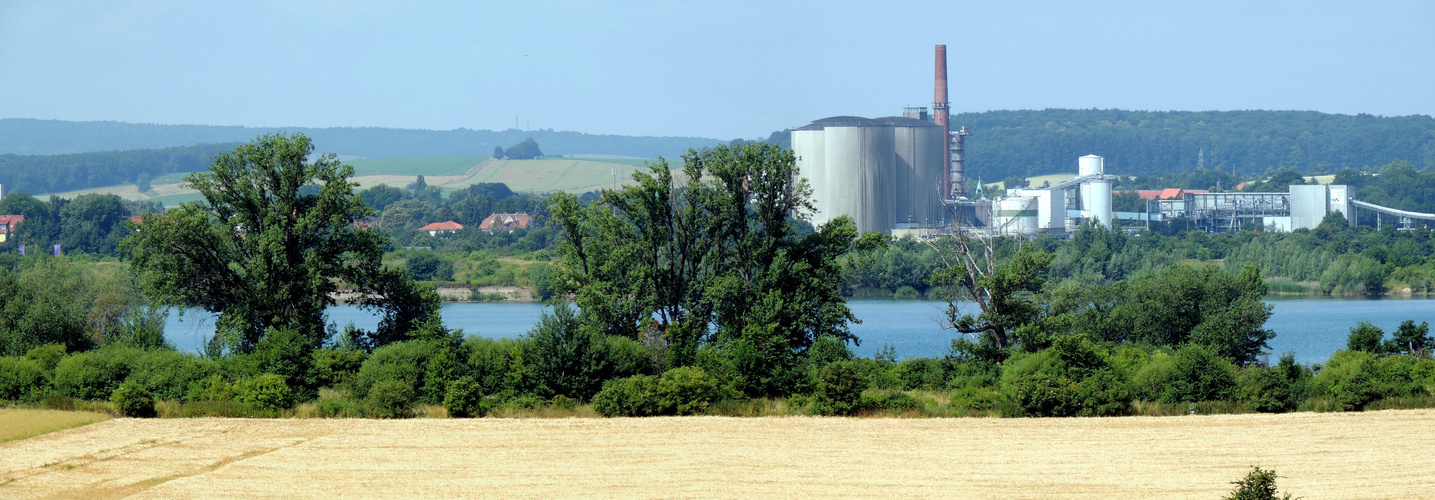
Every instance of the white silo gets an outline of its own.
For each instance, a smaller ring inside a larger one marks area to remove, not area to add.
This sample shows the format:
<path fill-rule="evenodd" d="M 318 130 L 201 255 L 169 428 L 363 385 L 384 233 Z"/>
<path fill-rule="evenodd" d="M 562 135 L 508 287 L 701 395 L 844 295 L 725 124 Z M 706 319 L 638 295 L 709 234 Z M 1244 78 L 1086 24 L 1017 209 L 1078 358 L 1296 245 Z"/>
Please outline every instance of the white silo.
<path fill-rule="evenodd" d="M 814 195 L 825 209 L 827 219 L 843 215 L 851 215 L 860 231 L 875 231 L 890 232 L 895 223 L 895 157 L 893 127 L 880 125 L 871 119 L 843 116 L 814 121 L 813 125 L 823 127 L 823 159 L 826 167 L 823 173 L 818 175 L 824 185 L 814 186 Z"/>
<path fill-rule="evenodd" d="M 1087 155 L 1079 158 L 1078 173 L 1078 177 L 1083 177 L 1095 175 L 1099 175 L 1104 173 L 1104 158 L 1096 155 Z"/>
<path fill-rule="evenodd" d="M 944 209 L 941 196 L 945 141 L 941 127 L 929 121 L 904 117 L 884 117 L 876 121 L 894 126 L 896 197 L 896 223 L 937 224 L 943 220 Z"/>
<path fill-rule="evenodd" d="M 1083 217 L 1094 219 L 1099 223 L 1109 228 L 1112 220 L 1111 181 L 1106 179 L 1095 178 L 1081 183 L 1080 189 Z M 1093 155 L 1087 155 L 1079 158 L 1078 177 L 1090 177 L 1104 175 L 1104 157 Z"/>
<path fill-rule="evenodd" d="M 814 213 L 812 217 L 812 224 L 817 225 L 829 221 L 832 217 L 825 203 L 830 199 L 826 196 L 819 196 L 817 190 L 820 186 L 825 189 L 828 184 L 825 177 L 826 167 L 824 156 L 825 150 L 824 139 L 825 135 L 822 127 L 811 125 L 792 130 L 791 141 L 799 175 L 807 179 L 813 192 L 813 201 Z"/>
<path fill-rule="evenodd" d="M 1007 195 L 995 200 L 993 209 L 992 224 L 993 229 L 996 234 L 1006 236 L 1028 236 L 1037 234 L 1039 213 L 1038 198 L 1021 190 L 1014 190 Z"/>

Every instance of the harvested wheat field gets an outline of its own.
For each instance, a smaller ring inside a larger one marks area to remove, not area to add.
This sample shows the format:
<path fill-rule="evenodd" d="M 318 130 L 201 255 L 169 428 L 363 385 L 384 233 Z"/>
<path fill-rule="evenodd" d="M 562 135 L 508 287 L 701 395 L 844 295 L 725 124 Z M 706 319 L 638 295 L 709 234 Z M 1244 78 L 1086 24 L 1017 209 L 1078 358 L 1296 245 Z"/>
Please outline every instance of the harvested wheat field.
<path fill-rule="evenodd" d="M 1246 415 L 1080 419 L 975 419 L 718 418 L 584 419 L 369 420 L 117 419 L 0 445 L 0 497 L 169 498 L 294 497 L 934 497 L 957 498 L 1219 498 L 1255 464 L 1278 471 L 1280 489 L 1307 498 L 1414 498 L 1435 496 L 1435 409 L 1341 414 Z"/>

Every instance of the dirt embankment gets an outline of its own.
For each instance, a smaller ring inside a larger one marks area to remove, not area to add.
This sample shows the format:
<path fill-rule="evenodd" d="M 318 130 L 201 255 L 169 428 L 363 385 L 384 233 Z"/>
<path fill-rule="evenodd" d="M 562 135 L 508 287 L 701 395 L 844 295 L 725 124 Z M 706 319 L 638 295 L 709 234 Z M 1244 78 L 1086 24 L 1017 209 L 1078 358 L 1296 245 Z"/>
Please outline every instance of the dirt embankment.
<path fill-rule="evenodd" d="M 0 497 L 63 496 L 97 498 L 139 495 L 149 498 L 308 497 L 782 497 L 1101 498 L 1219 498 L 1254 465 L 1278 471 L 1280 489 L 1307 498 L 1411 498 L 1431 496 L 1435 478 L 1435 433 L 1425 432 L 1435 420 L 1435 409 L 1339 414 L 1238 415 L 1080 419 L 975 419 L 738 418 L 379 420 L 119 419 L 0 445 Z"/>

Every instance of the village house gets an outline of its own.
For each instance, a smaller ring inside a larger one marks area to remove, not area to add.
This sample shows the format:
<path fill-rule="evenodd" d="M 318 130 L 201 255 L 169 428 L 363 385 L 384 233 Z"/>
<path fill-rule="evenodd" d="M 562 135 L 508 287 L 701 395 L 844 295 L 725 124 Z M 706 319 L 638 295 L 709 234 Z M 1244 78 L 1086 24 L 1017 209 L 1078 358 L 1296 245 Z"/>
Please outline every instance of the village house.
<path fill-rule="evenodd" d="M 436 236 L 441 233 L 446 234 L 450 234 L 463 229 L 462 225 L 453 221 L 447 221 L 443 222 L 438 222 L 429 224 L 420 228 L 419 231 L 426 231 L 432 236 Z"/>
<path fill-rule="evenodd" d="M 24 220 L 24 215 L 0 215 L 0 243 L 6 242 L 15 231 L 18 224 Z"/>
<path fill-rule="evenodd" d="M 506 230 L 510 232 L 516 229 L 527 229 L 533 220 L 531 215 L 524 213 L 495 213 L 484 219 L 480 225 L 480 229 L 485 231 L 492 232 L 496 230 Z"/>

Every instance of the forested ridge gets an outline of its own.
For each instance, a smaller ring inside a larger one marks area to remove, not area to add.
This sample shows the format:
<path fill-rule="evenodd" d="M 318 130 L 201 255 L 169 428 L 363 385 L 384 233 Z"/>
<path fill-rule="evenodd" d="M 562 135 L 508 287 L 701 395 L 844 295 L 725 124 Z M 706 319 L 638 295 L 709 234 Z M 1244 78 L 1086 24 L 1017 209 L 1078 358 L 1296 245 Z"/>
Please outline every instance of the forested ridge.
<path fill-rule="evenodd" d="M 234 148 L 238 143 L 202 144 L 180 147 L 51 155 L 24 155 L 6 154 L 0 155 L 0 185 L 5 186 L 7 192 L 50 193 L 130 183 L 171 173 L 207 170 L 212 154 Z"/>
<path fill-rule="evenodd" d="M 531 137 L 549 154 L 602 154 L 652 158 L 662 155 L 676 157 L 689 148 L 701 148 L 718 144 L 718 140 L 692 137 L 649 137 L 593 134 L 545 129 L 527 131 L 516 129 L 497 131 L 464 129 L 430 130 L 366 127 L 309 128 L 305 127 L 262 127 L 142 124 L 107 121 L 84 122 L 28 119 L 0 119 L 0 153 L 23 154 L 56 154 L 184 146 L 206 143 L 247 142 L 260 135 L 277 132 L 300 133 L 312 138 L 319 150 L 337 154 L 374 158 L 434 156 L 487 156 L 498 146 L 507 147 Z"/>
<path fill-rule="evenodd" d="M 1203 155 L 1205 168 L 1256 174 L 1274 168 L 1289 167 L 1304 171 L 1332 172 L 1346 166 L 1354 169 L 1385 164 L 1398 159 L 1408 160 L 1423 169 L 1435 166 L 1435 117 L 1420 115 L 1397 117 L 1328 114 L 1310 111 L 1209 111 L 1205 112 L 1049 109 L 963 113 L 952 116 L 952 124 L 973 128 L 976 134 L 966 142 L 971 169 L 989 180 L 1015 175 L 1076 171 L 1076 157 L 1092 153 L 1105 157 L 1108 173 L 1139 175 L 1193 171 Z"/>
<path fill-rule="evenodd" d="M 966 126 L 976 133 L 965 141 L 968 172 L 991 183 L 1012 176 L 1027 176 L 1076 171 L 1076 158 L 1089 154 L 1104 156 L 1108 174 L 1153 175 L 1194 171 L 1198 166 L 1245 175 L 1266 173 L 1270 169 L 1291 168 L 1307 173 L 1332 173 L 1343 168 L 1362 169 L 1405 159 L 1423 170 L 1435 167 L 1435 118 L 1425 115 L 1391 117 L 1331 114 L 1309 111 L 1139 111 L 1112 109 L 1042 109 L 957 113 L 950 119 L 953 127 Z M 776 132 L 768 140 L 791 147 L 787 132 Z"/>

